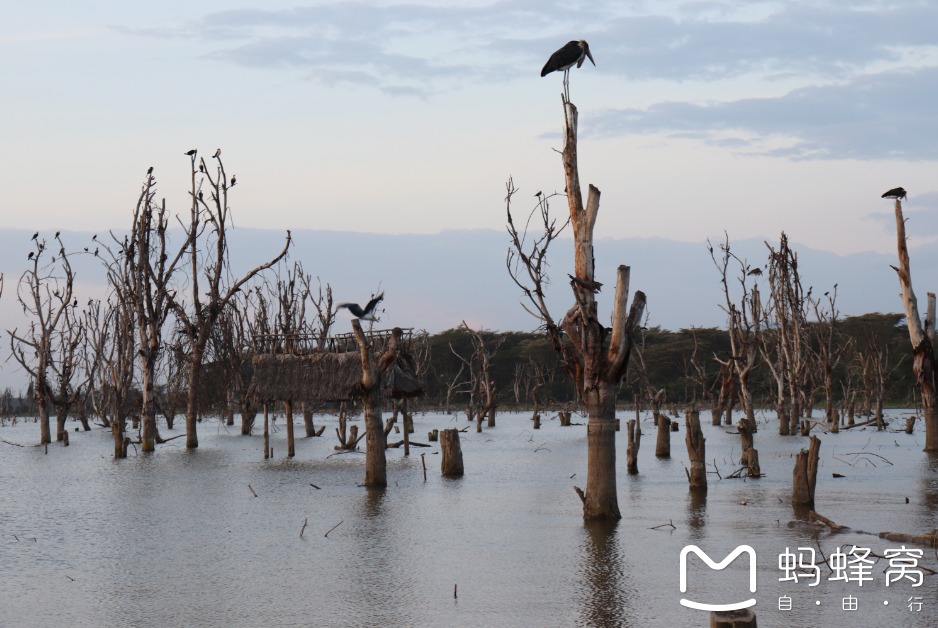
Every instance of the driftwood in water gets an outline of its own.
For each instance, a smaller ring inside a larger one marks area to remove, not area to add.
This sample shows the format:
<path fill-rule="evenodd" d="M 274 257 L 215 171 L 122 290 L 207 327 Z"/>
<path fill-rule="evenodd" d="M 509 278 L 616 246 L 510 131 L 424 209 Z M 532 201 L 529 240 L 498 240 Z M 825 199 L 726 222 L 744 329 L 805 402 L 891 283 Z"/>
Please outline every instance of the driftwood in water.
<path fill-rule="evenodd" d="M 637 420 L 632 419 L 628 421 L 627 469 L 628 474 L 633 475 L 638 474 L 637 457 L 640 445 L 641 433 L 641 429 Z"/>
<path fill-rule="evenodd" d="M 880 532 L 879 537 L 892 541 L 913 543 L 925 546 L 938 548 L 938 529 L 933 529 L 931 532 L 919 535 L 895 532 Z"/>
<path fill-rule="evenodd" d="M 686 413 L 686 433 L 685 440 L 691 467 L 686 471 L 689 481 L 689 486 L 692 491 L 707 491 L 707 484 L 705 458 L 705 439 L 702 434 L 699 418 L 699 413 Z"/>
<path fill-rule="evenodd" d="M 657 424 L 656 457 L 663 458 L 670 458 L 670 440 L 671 422 L 670 418 L 660 413 L 657 418 Z"/>
<path fill-rule="evenodd" d="M 849 529 L 847 526 L 839 525 L 827 518 L 811 510 L 808 516 L 808 520 L 816 520 L 828 526 L 833 533 L 834 533 Z"/>
<path fill-rule="evenodd" d="M 442 454 L 441 469 L 442 475 L 448 477 L 461 477 L 464 473 L 464 468 L 458 429 L 446 429 L 439 433 L 439 440 Z"/>
<path fill-rule="evenodd" d="M 808 449 L 803 449 L 797 454 L 793 471 L 793 481 L 792 504 L 811 506 L 815 503 L 815 490 L 820 446 L 821 442 L 816 436 L 811 436 L 810 444 Z"/>

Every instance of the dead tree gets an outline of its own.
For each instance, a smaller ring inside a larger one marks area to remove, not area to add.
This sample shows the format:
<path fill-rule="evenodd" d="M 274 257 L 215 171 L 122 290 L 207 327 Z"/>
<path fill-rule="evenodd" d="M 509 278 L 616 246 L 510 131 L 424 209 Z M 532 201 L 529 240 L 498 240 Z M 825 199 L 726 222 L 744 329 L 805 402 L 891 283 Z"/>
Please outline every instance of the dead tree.
<path fill-rule="evenodd" d="M 126 435 L 126 423 L 133 381 L 136 346 L 134 335 L 133 308 L 130 302 L 121 298 L 112 286 L 111 293 L 108 298 L 107 309 L 102 311 L 100 301 L 90 301 L 86 316 L 86 327 L 88 331 L 89 360 L 97 361 L 98 394 L 101 398 L 97 410 L 112 431 L 115 458 L 126 458 L 129 439 Z"/>
<path fill-rule="evenodd" d="M 483 329 L 473 330 L 463 321 L 461 327 L 470 336 L 473 346 L 473 353 L 469 362 L 477 368 L 469 367 L 473 378 L 472 389 L 478 391 L 478 399 L 477 424 L 480 428 L 482 420 L 487 416 L 487 427 L 495 427 L 495 416 L 497 399 L 494 379 L 491 372 L 491 363 L 506 339 L 505 335 L 490 342 L 486 341 Z"/>
<path fill-rule="evenodd" d="M 703 437 L 698 413 L 687 412 L 686 417 L 686 430 L 685 441 L 689 458 L 689 469 L 685 469 L 689 482 L 690 491 L 703 492 L 707 490 L 705 437 Z"/>
<path fill-rule="evenodd" d="M 400 328 L 394 328 L 388 347 L 380 356 L 375 354 L 374 348 L 371 343 L 365 336 L 358 319 L 352 319 L 352 327 L 359 348 L 362 366 L 361 397 L 363 406 L 366 435 L 366 475 L 364 485 L 370 487 L 387 487 L 386 452 L 386 437 L 382 423 L 383 390 L 382 386 L 384 375 L 397 359 L 400 348 L 402 332 Z"/>
<path fill-rule="evenodd" d="M 933 341 L 936 322 L 935 318 L 934 293 L 928 293 L 927 315 L 923 323 L 918 308 L 917 300 L 912 287 L 911 274 L 905 226 L 900 198 L 895 199 L 895 213 L 897 229 L 898 253 L 899 266 L 894 268 L 898 275 L 910 338 L 913 349 L 913 370 L 921 395 L 922 403 L 924 407 L 925 437 L 925 451 L 938 451 L 938 386 Z"/>
<path fill-rule="evenodd" d="M 708 250 L 717 269 L 720 273 L 725 302 L 725 306 L 721 306 L 728 316 L 728 332 L 732 354 L 725 360 L 715 356 L 716 360 L 734 373 L 736 378 L 734 383 L 738 391 L 739 399 L 746 417 L 755 426 L 753 395 L 750 386 L 750 376 L 756 365 L 761 329 L 762 313 L 760 292 L 757 285 L 748 286 L 748 278 L 754 275 L 753 270 L 731 251 L 728 236 L 720 246 L 721 254 L 719 259 L 708 240 Z M 741 294 L 739 306 L 735 302 L 729 282 L 729 266 L 734 262 L 739 268 L 738 282 L 741 288 Z"/>
<path fill-rule="evenodd" d="M 512 181 L 508 182 L 506 199 L 508 231 L 512 241 L 507 260 L 508 271 L 526 298 L 525 308 L 543 324 L 555 349 L 560 355 L 565 370 L 575 385 L 579 399 L 586 406 L 588 417 L 587 436 L 588 462 L 586 491 L 576 487 L 583 504 L 585 519 L 620 519 L 616 487 L 615 408 L 616 386 L 626 373 L 635 335 L 645 309 L 645 294 L 637 290 L 629 309 L 629 266 L 619 265 L 613 306 L 611 335 L 599 320 L 596 294 L 601 288 L 594 275 L 593 234 L 599 209 L 600 190 L 590 184 L 585 206 L 581 192 L 577 159 L 577 109 L 571 102 L 564 100 L 564 132 L 562 157 L 566 186 L 566 195 L 573 234 L 575 273 L 569 277 L 575 303 L 557 323 L 546 307 L 544 290 L 548 282 L 546 265 L 548 248 L 562 228 L 549 215 L 548 196 L 538 193 L 538 204 L 534 211 L 540 214 L 543 232 L 529 240 L 527 230 L 519 232 L 512 219 L 510 203 L 517 191 Z"/>
<path fill-rule="evenodd" d="M 55 240 L 60 250 L 49 252 L 45 238 L 33 240 L 35 249 L 30 256 L 30 266 L 21 276 L 18 284 L 17 297 L 26 315 L 31 319 L 27 331 L 21 333 L 17 328 L 8 331 L 12 355 L 33 381 L 34 398 L 39 415 L 41 444 L 51 443 L 49 408 L 52 393 L 51 364 L 54 359 L 53 346 L 61 334 L 66 333 L 68 311 L 74 307 L 73 289 L 75 276 L 63 245 L 57 234 Z M 57 434 L 57 441 L 63 438 L 60 429 Z"/>
<path fill-rule="evenodd" d="M 815 492 L 819 454 L 819 450 L 821 442 L 816 436 L 811 436 L 809 448 L 803 449 L 797 454 L 793 471 L 793 484 L 792 503 L 799 506 L 813 506 L 815 501 Z"/>
<path fill-rule="evenodd" d="M 838 366 L 843 355 L 842 347 L 835 346 L 835 339 L 837 339 L 836 324 L 838 317 L 838 312 L 836 308 L 837 284 L 834 284 L 833 289 L 823 294 L 827 302 L 824 306 L 819 298 L 812 301 L 816 322 L 814 329 L 816 360 L 825 394 L 825 415 L 827 422 L 836 425 L 839 421 L 837 410 L 834 404 L 834 389 L 833 371 Z"/>
<path fill-rule="evenodd" d="M 183 225 L 187 245 L 189 299 L 184 301 L 181 295 L 170 294 L 170 302 L 178 323 L 187 340 L 189 385 L 186 412 L 186 446 L 190 449 L 197 448 L 198 391 L 205 351 L 214 325 L 235 294 L 248 282 L 260 273 L 272 267 L 285 257 L 291 243 L 291 236 L 288 230 L 283 249 L 272 259 L 253 268 L 239 278 L 233 278 L 228 260 L 229 251 L 227 233 L 232 224 L 228 195 L 232 187 L 218 150 L 214 155 L 215 170 L 194 152 L 190 157 L 190 214 L 188 223 Z"/>
<path fill-rule="evenodd" d="M 808 373 L 809 355 L 806 333 L 806 306 L 810 298 L 810 289 L 806 295 L 802 286 L 798 265 L 797 254 L 789 247 L 787 235 L 782 231 L 778 252 L 766 242 L 769 253 L 769 270 L 768 275 L 771 298 L 771 306 L 765 309 L 767 316 L 771 316 L 770 326 L 774 330 L 771 337 L 775 342 L 776 361 L 766 359 L 779 383 L 779 391 L 785 399 L 779 399 L 779 407 L 787 408 L 788 428 L 785 432 L 780 424 L 780 434 L 795 433 L 802 415 L 804 390 Z M 780 422 L 785 420 L 780 416 Z"/>
<path fill-rule="evenodd" d="M 77 311 L 77 298 L 71 306 L 65 309 L 61 328 L 52 336 L 51 359 L 49 363 L 51 388 L 48 392 L 48 398 L 56 412 L 57 435 L 55 440 L 67 442 L 66 423 L 70 411 L 85 395 L 87 387 L 93 379 L 96 363 L 85 363 L 82 359 L 85 354 L 84 347 L 88 341 L 82 314 Z"/>

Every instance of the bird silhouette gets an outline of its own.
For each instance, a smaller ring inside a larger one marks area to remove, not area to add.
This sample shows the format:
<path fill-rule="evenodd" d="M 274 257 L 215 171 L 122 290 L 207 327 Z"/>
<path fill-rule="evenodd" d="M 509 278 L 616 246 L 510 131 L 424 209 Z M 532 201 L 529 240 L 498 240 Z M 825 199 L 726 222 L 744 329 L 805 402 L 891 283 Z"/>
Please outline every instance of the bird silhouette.
<path fill-rule="evenodd" d="M 197 152 L 197 149 L 192 149 L 184 153 L 187 156 L 194 157 Z"/>
<path fill-rule="evenodd" d="M 32 240 L 36 240 L 38 238 L 39 232 L 35 232 L 32 237 Z"/>
<path fill-rule="evenodd" d="M 222 149 L 218 148 L 213 156 L 213 158 L 219 158 L 221 154 L 221 150 Z"/>
<path fill-rule="evenodd" d="M 55 238 L 58 239 L 60 235 L 60 231 L 57 231 L 55 234 Z"/>
<path fill-rule="evenodd" d="M 35 252 L 30 252 L 28 255 L 28 260 L 32 260 L 35 254 Z"/>
<path fill-rule="evenodd" d="M 236 183 L 236 175 L 232 175 L 230 183 L 230 187 L 234 187 Z"/>
<path fill-rule="evenodd" d="M 150 166 L 147 171 L 147 175 L 151 175 L 153 171 L 153 166 Z"/>
<path fill-rule="evenodd" d="M 362 320 L 376 321 L 375 312 L 376 307 L 384 298 L 383 291 L 370 300 L 363 310 L 357 303 L 342 303 L 337 305 L 337 309 L 346 308 L 350 311 L 353 316 Z"/>
<path fill-rule="evenodd" d="M 896 187 L 885 192 L 880 198 L 906 199 L 906 190 L 902 187 Z"/>

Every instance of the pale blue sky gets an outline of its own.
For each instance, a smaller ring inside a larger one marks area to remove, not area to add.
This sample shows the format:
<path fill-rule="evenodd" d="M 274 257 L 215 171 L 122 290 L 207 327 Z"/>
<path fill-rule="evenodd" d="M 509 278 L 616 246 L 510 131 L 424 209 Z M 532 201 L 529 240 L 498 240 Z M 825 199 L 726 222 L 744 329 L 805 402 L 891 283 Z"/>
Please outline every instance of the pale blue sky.
<path fill-rule="evenodd" d="M 878 195 L 899 184 L 908 190 L 913 244 L 928 243 L 938 234 L 936 164 L 938 157 L 938 2 L 544 2 L 221 2 L 56 2 L 6 3 L 0 14 L 0 117 L 0 227 L 54 229 L 124 228 L 146 169 L 152 165 L 171 208 L 186 207 L 187 149 L 196 147 L 208 155 L 221 146 L 228 171 L 239 178 L 231 199 L 237 225 L 422 234 L 461 228 L 503 228 L 503 185 L 510 174 L 525 194 L 564 188 L 557 147 L 562 120 L 560 75 L 538 76 L 550 53 L 571 38 L 588 39 L 597 65 L 572 71 L 571 94 L 580 111 L 581 177 L 603 190 L 598 236 L 662 237 L 698 242 L 727 230 L 732 238 L 773 237 L 785 229 L 795 242 L 836 252 L 894 249 L 889 203 Z"/>

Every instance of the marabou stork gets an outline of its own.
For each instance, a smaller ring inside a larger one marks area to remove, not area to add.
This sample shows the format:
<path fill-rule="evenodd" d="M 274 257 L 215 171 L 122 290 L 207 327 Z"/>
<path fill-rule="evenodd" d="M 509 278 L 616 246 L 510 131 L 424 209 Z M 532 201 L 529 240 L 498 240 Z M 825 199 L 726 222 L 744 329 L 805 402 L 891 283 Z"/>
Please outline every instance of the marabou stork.
<path fill-rule="evenodd" d="M 889 190 L 883 194 L 881 198 L 906 199 L 906 190 L 902 187 L 898 187 Z"/>
<path fill-rule="evenodd" d="M 370 300 L 363 309 L 357 303 L 342 303 L 337 305 L 337 309 L 346 308 L 350 311 L 352 315 L 361 320 L 376 321 L 375 312 L 377 304 L 384 299 L 383 291 L 375 297 Z"/>
<path fill-rule="evenodd" d="M 569 70 L 574 64 L 578 68 L 582 66 L 587 57 L 595 67 L 595 62 L 591 54 L 588 43 L 584 40 L 574 40 L 569 42 L 553 53 L 541 71 L 541 77 L 555 71 L 564 71 L 564 91 L 565 97 L 569 102 Z"/>

